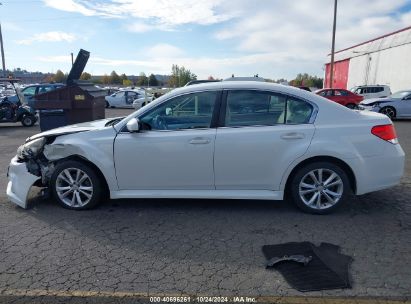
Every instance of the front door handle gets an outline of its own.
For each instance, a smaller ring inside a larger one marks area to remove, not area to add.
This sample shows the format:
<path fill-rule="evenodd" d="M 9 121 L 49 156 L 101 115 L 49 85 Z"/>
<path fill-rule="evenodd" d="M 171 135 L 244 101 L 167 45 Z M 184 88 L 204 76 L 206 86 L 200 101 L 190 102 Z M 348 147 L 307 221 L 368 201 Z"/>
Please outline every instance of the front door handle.
<path fill-rule="evenodd" d="M 201 137 L 197 137 L 192 139 L 188 142 L 191 144 L 206 144 L 210 143 L 210 139 L 208 138 Z"/>
<path fill-rule="evenodd" d="M 281 138 L 287 140 L 297 139 L 301 139 L 305 138 L 305 135 L 303 133 L 291 132 L 289 133 L 288 133 L 281 135 Z"/>

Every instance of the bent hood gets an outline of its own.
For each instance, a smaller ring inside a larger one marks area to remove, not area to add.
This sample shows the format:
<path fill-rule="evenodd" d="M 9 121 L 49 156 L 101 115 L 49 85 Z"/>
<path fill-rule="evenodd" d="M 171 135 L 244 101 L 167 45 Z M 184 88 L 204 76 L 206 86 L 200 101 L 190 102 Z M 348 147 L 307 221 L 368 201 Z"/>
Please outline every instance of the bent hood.
<path fill-rule="evenodd" d="M 106 119 L 105 119 L 75 124 L 66 126 L 53 129 L 43 132 L 34 135 L 26 139 L 26 142 L 36 139 L 36 138 L 54 136 L 63 135 L 67 134 L 87 131 L 104 128 L 108 122 L 109 122 L 118 118 L 108 118 Z"/>
<path fill-rule="evenodd" d="M 391 98 L 390 98 L 386 97 L 388 98 L 376 98 L 366 99 L 360 102 L 362 103 L 359 104 L 364 105 L 371 105 L 375 103 L 383 103 L 392 102 L 396 100 Z"/>

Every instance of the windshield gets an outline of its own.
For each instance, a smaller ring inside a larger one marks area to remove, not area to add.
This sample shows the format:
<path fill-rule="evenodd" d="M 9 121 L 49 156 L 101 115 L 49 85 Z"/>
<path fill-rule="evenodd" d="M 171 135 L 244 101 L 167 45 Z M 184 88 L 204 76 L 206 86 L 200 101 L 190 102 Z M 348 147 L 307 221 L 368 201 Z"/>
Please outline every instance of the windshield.
<path fill-rule="evenodd" d="M 411 94 L 411 91 L 401 91 L 397 92 L 391 95 L 390 98 L 402 99 L 403 98 Z"/>

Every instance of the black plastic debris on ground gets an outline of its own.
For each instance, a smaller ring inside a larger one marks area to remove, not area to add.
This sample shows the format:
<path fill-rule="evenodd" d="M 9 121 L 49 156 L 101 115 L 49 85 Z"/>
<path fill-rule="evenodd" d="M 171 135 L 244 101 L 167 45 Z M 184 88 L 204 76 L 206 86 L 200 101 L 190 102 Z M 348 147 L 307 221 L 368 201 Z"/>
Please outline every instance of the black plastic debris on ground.
<path fill-rule="evenodd" d="M 272 268 L 280 272 L 288 283 L 294 288 L 302 292 L 334 289 L 351 288 L 348 269 L 353 259 L 349 256 L 339 253 L 341 247 L 327 243 L 322 243 L 318 247 L 309 242 L 291 242 L 277 245 L 264 245 L 262 249 L 269 265 L 278 258 L 284 258 L 284 261 L 277 262 L 271 267 L 267 266 L 267 268 Z M 289 258 L 291 256 L 303 256 L 310 260 L 307 263 L 298 262 Z"/>

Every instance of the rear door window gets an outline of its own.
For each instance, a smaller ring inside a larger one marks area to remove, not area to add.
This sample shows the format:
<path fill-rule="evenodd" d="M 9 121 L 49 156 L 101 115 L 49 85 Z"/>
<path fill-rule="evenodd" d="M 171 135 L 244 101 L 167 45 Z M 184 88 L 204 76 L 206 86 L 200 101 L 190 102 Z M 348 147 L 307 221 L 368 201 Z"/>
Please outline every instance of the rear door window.
<path fill-rule="evenodd" d="M 227 92 L 225 126 L 230 127 L 252 126 L 267 125 L 265 126 L 280 124 L 291 124 L 308 123 L 311 117 L 313 107 L 306 102 L 292 97 L 287 97 L 286 95 L 268 92 L 245 90 L 237 90 Z"/>

